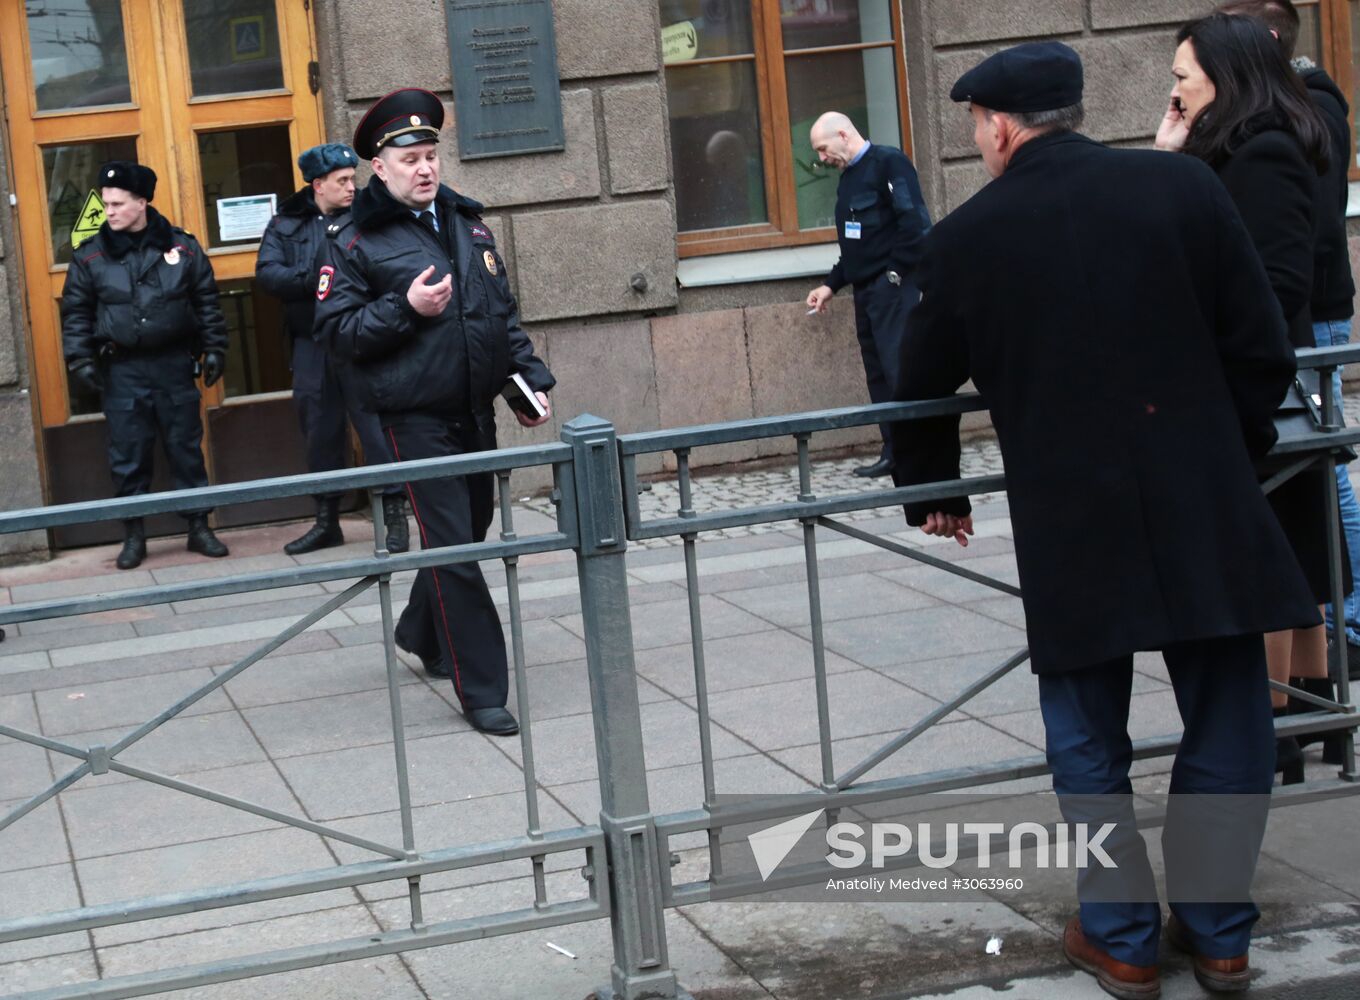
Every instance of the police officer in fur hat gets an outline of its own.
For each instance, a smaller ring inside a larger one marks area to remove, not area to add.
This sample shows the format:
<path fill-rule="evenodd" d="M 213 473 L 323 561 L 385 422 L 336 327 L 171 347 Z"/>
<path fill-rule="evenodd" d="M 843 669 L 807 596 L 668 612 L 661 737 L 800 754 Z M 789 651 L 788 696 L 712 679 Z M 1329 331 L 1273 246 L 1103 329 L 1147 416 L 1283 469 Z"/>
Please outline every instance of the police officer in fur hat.
<path fill-rule="evenodd" d="M 197 240 L 151 208 L 157 177 L 149 167 L 129 162 L 110 162 L 99 168 L 98 181 L 107 219 L 96 234 L 76 250 L 67 273 L 61 307 L 63 344 L 69 379 L 101 395 L 108 434 L 108 455 L 117 497 L 148 493 L 152 482 L 154 448 L 158 435 L 177 490 L 209 485 L 201 447 L 203 433 L 195 377 L 200 368 L 205 386 L 212 386 L 223 376 L 228 339 L 212 265 Z M 229 551 L 208 526 L 207 509 L 184 514 L 188 521 L 187 549 L 209 557 L 225 557 Z M 144 525 L 140 518 L 125 521 L 125 542 L 115 562 L 119 569 L 132 569 L 147 555 Z"/>
<path fill-rule="evenodd" d="M 331 236 L 329 262 L 319 270 L 317 323 L 319 334 L 334 353 L 351 365 L 366 405 L 376 411 L 398 462 L 455 455 L 496 448 L 493 403 L 513 374 L 519 374 L 536 395 L 544 416 L 516 415 L 523 426 L 534 426 L 548 420 L 548 396 L 555 381 L 523 330 L 501 256 L 478 203 L 441 184 L 438 139 L 445 112 L 436 95 L 410 87 L 385 96 L 372 107 L 355 130 L 355 151 L 372 163 L 374 178 L 356 195 L 349 215 Z M 465 562 L 420 571 L 396 631 L 397 646 L 419 658 L 429 673 L 451 676 L 466 718 L 479 731 L 508 736 L 519 730 L 507 708 L 508 676 L 505 642 L 497 610 L 477 563 Z M 484 540 L 494 514 L 493 476 L 485 473 L 406 485 L 424 548 L 463 544 Z"/>
<path fill-rule="evenodd" d="M 354 197 L 354 175 L 360 160 L 348 145 L 327 143 L 305 150 L 297 160 L 306 185 L 283 202 L 265 232 L 257 258 L 256 277 L 261 289 L 283 301 L 285 324 L 291 343 L 293 398 L 305 442 L 309 472 L 321 472 L 345 468 L 348 449 L 347 417 L 358 435 L 367 464 L 385 464 L 393 460 L 376 415 L 361 406 L 341 366 L 313 336 L 319 269 L 318 257 L 326 242 L 326 230 L 347 212 Z M 340 494 L 318 495 L 316 521 L 303 535 L 284 546 L 290 556 L 339 545 L 344 542 L 339 516 Z M 393 485 L 383 499 L 387 551 L 406 552 L 409 542 L 403 488 Z"/>

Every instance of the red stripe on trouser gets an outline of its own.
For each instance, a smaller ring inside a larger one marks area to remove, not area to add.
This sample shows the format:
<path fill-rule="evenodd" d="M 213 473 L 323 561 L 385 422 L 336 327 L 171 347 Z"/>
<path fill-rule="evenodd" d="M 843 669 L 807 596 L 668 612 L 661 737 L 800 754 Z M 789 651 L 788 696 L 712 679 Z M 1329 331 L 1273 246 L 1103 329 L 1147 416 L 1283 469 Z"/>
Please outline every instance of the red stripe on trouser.
<path fill-rule="evenodd" d="M 457 694 L 461 703 L 463 699 L 460 670 L 458 660 L 448 627 L 448 621 L 436 570 L 432 567 L 429 571 L 433 580 L 439 606 L 441 623 L 444 630 L 454 672 L 454 681 Z M 422 548 L 427 549 L 431 547 L 428 542 L 426 532 L 410 482 L 405 485 L 421 537 Z M 393 429 L 387 428 L 389 438 L 392 444 L 394 456 L 398 462 L 402 461 Z"/>

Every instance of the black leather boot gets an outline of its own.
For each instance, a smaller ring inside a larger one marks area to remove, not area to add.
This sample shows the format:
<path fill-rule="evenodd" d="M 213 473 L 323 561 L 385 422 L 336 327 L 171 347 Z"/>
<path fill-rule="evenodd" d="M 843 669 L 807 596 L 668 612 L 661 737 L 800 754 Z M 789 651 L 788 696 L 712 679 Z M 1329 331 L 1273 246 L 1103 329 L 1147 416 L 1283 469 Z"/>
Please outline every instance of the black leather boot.
<path fill-rule="evenodd" d="M 1322 761 L 1327 764 L 1336 765 L 1342 764 L 1344 759 L 1344 737 L 1339 734 L 1307 734 L 1296 738 L 1301 750 L 1320 741 L 1323 745 Z M 1330 679 L 1318 678 L 1291 678 L 1290 685 L 1309 694 L 1332 701 L 1337 700 L 1334 684 Z M 1320 710 L 1313 706 L 1301 701 L 1291 700 L 1290 705 L 1292 713 L 1302 713 Z"/>
<path fill-rule="evenodd" d="M 400 494 L 383 495 L 383 512 L 386 529 L 386 550 L 390 553 L 405 553 L 409 547 L 409 532 L 405 509 L 405 498 Z"/>
<path fill-rule="evenodd" d="M 227 547 L 218 539 L 208 524 L 206 514 L 196 514 L 190 516 L 186 548 L 190 551 L 212 558 L 220 558 L 229 555 Z"/>
<path fill-rule="evenodd" d="M 285 554 L 296 555 L 345 544 L 339 518 L 339 498 L 327 498 L 318 500 L 318 507 L 315 522 L 303 535 L 284 546 Z"/>
<path fill-rule="evenodd" d="M 124 521 L 125 533 L 125 539 L 121 550 L 116 559 L 116 565 L 119 570 L 126 570 L 134 568 L 141 564 L 146 555 L 146 544 L 144 523 L 142 519 L 138 518 Z"/>
<path fill-rule="evenodd" d="M 1282 772 L 1282 785 L 1301 784 L 1304 780 L 1304 757 L 1297 738 L 1290 736 L 1277 739 L 1275 772 Z M 1278 718 L 1289 714 L 1289 706 L 1273 709 L 1273 715 Z"/>

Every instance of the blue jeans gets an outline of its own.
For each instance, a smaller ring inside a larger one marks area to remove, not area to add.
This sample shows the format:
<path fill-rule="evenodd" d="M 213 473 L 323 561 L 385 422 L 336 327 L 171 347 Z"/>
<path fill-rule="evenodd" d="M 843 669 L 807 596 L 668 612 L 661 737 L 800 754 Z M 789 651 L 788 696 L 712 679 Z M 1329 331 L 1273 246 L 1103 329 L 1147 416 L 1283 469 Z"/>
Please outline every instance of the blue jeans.
<path fill-rule="evenodd" d="M 1186 929 L 1197 952 L 1212 958 L 1231 958 L 1245 953 L 1259 912 L 1245 891 L 1237 902 L 1177 902 L 1194 883 L 1194 872 L 1221 863 L 1224 853 L 1232 870 L 1251 880 L 1264 831 L 1265 809 L 1274 780 L 1275 744 L 1263 640 L 1260 634 L 1177 643 L 1162 650 L 1185 730 L 1171 771 L 1169 810 L 1162 838 L 1171 908 Z M 1111 809 L 1127 798 L 1127 816 L 1100 816 L 1121 825 L 1104 843 L 1117 866 L 1113 888 L 1097 868 L 1081 869 L 1077 884 L 1082 929 L 1089 941 L 1120 961 L 1143 966 L 1156 964 L 1162 916 L 1144 841 L 1132 824 L 1131 741 L 1127 729 L 1133 673 L 1131 654 L 1105 663 L 1038 678 L 1041 710 L 1046 732 L 1046 755 L 1064 816 L 1070 822 L 1086 822 L 1092 809 Z M 1254 823 L 1223 837 L 1203 837 L 1203 795 L 1249 796 L 1260 801 L 1259 827 Z M 1199 813 L 1175 809 L 1178 795 L 1200 800 Z M 1132 888 L 1138 893 L 1121 897 L 1120 892 Z"/>
<path fill-rule="evenodd" d="M 1354 589 L 1344 602 L 1346 632 L 1349 643 L 1360 645 L 1360 574 L 1360 516 L 1360 505 L 1353 490 L 1346 465 L 1336 467 L 1341 518 L 1345 543 L 1349 551 L 1352 569 Z M 1346 345 L 1350 339 L 1352 320 L 1346 320 L 1322 321 L 1313 323 L 1315 342 L 1318 347 Z M 1338 368 L 1333 379 L 1333 387 L 1339 406 L 1341 399 L 1341 372 Z M 1329 630 L 1333 623 L 1332 608 L 1327 605 L 1327 623 Z"/>

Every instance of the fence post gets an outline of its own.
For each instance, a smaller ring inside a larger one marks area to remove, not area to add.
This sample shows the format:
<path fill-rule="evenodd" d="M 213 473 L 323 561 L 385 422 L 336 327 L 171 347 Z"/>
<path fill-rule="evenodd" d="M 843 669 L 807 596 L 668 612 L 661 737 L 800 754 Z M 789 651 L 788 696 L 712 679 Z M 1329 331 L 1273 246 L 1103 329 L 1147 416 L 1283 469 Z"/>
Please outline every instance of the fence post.
<path fill-rule="evenodd" d="M 596 990 L 598 1000 L 646 1000 L 684 996 L 669 965 L 655 824 L 649 804 L 625 562 L 626 539 L 621 498 L 616 433 L 611 422 L 583 414 L 564 425 L 561 438 L 573 448 L 572 482 L 579 525 L 578 570 L 601 797 L 600 823 L 606 838 L 608 872 L 596 874 L 609 878 L 614 956 L 610 985 Z"/>

